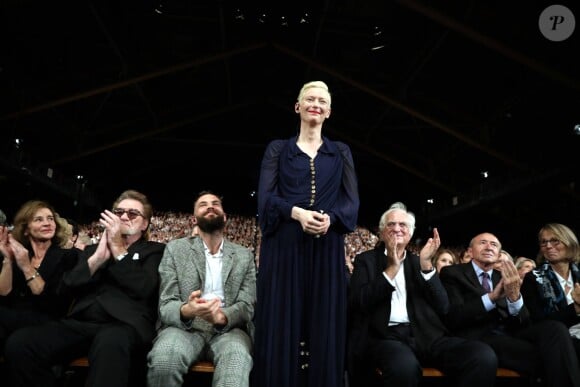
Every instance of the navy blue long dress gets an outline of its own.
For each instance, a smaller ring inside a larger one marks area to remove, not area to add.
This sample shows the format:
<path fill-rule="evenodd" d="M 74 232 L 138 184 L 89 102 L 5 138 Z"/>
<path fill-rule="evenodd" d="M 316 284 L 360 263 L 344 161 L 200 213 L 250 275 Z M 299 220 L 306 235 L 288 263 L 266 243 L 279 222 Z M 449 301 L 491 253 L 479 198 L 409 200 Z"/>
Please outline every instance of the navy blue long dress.
<path fill-rule="evenodd" d="M 357 180 L 351 152 L 346 144 L 332 141 L 325 137 L 316 157 L 312 159 L 298 148 L 295 137 L 287 140 L 274 140 L 267 147 L 262 161 L 258 197 L 258 215 L 262 236 L 257 283 L 257 301 L 255 319 L 255 339 L 252 387 L 337 387 L 343 384 L 346 324 L 346 286 L 344 234 L 353 231 L 356 225 L 359 205 Z M 325 212 L 331 217 L 331 226 L 326 235 L 317 238 L 304 232 L 299 222 L 291 219 L 292 206 Z"/>

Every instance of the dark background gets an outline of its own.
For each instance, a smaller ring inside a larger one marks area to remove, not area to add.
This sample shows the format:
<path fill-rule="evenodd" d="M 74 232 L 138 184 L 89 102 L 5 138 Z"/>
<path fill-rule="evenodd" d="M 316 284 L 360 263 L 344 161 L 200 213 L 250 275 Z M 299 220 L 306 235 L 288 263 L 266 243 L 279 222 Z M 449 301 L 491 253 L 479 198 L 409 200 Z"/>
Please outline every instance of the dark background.
<path fill-rule="evenodd" d="M 0 206 L 11 220 L 18 206 L 30 198 L 48 199 L 65 216 L 89 223 L 125 189 L 134 188 L 148 194 L 157 210 L 191 212 L 193 196 L 206 187 L 223 193 L 227 212 L 255 216 L 257 183 L 262 153 L 270 139 L 295 136 L 298 122 L 293 106 L 302 83 L 321 79 L 331 87 L 333 112 L 322 133 L 350 145 L 356 165 L 361 202 L 359 224 L 374 230 L 380 215 L 394 201 L 404 201 L 417 216 L 416 236 L 421 243 L 438 226 L 444 245 L 466 245 L 477 232 L 493 231 L 513 255 L 536 255 L 538 230 L 544 222 L 563 222 L 578 232 L 580 214 L 578 176 L 580 135 L 573 132 L 580 112 L 580 7 L 577 1 L 558 1 L 576 15 L 576 31 L 567 40 L 556 42 L 544 38 L 537 25 L 541 12 L 552 3 L 544 1 L 442 1 L 332 0 L 316 2 L 230 1 L 161 0 L 157 1 L 61 1 L 3 0 L 0 5 Z"/>

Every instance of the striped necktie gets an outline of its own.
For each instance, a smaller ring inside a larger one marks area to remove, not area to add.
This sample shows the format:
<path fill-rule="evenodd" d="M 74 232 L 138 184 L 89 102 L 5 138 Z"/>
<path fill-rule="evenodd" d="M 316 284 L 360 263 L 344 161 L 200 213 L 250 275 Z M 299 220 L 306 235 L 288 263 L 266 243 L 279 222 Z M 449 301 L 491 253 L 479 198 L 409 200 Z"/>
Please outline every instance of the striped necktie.
<path fill-rule="evenodd" d="M 484 289 L 487 293 L 490 293 L 492 291 L 490 282 L 489 275 L 487 272 L 481 272 L 482 280 L 481 282 Z"/>

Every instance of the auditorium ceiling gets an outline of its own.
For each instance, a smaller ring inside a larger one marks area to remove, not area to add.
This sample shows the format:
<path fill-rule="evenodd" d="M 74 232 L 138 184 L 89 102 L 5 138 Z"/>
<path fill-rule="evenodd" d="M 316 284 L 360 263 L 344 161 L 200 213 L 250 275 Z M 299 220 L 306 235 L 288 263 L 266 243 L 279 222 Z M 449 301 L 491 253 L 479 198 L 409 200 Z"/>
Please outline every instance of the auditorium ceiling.
<path fill-rule="evenodd" d="M 326 136 L 350 144 L 357 169 L 361 200 L 360 223 L 372 229 L 389 203 L 403 200 L 418 216 L 417 238 L 426 238 L 431 227 L 438 227 L 445 242 L 464 244 L 478 231 L 495 231 L 508 247 L 526 254 L 535 253 L 535 233 L 545 221 L 564 222 L 580 232 L 580 198 L 578 179 L 580 126 L 580 7 L 576 1 L 559 1 L 576 16 L 576 30 L 562 42 L 548 39 L 539 28 L 540 14 L 551 2 L 386 0 L 268 1 L 131 0 L 61 1 L 4 0 L 0 6 L 0 95 L 1 207 L 12 216 L 15 208 L 26 198 L 47 198 L 73 217 L 92 220 L 124 189 L 135 188 L 149 194 L 158 210 L 190 211 L 192 198 L 200 189 L 209 188 L 224 192 L 227 211 L 253 215 L 261 154 L 269 140 L 296 134 L 298 120 L 293 107 L 299 87 L 308 80 L 322 80 L 329 84 L 333 98 L 332 115 L 323 128 Z"/>

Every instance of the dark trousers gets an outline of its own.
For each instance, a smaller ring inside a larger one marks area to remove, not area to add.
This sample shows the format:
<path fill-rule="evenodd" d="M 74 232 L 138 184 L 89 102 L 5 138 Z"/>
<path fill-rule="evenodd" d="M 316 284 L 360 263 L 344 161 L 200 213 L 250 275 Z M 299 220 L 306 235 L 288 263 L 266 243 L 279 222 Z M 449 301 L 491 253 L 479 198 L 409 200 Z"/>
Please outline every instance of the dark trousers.
<path fill-rule="evenodd" d="M 519 330 L 510 335 L 497 334 L 484 336 L 481 340 L 489 344 L 494 350 L 498 356 L 499 366 L 512 369 L 535 378 L 541 378 L 546 386 L 566 387 L 571 386 L 580 386 L 580 365 L 567 327 L 562 322 L 551 320 L 544 320 Z"/>
<path fill-rule="evenodd" d="M 55 319 L 47 314 L 37 312 L 32 310 L 20 309 L 13 309 L 4 306 L 0 306 L 0 356 L 4 356 L 4 351 L 5 343 L 8 337 L 13 332 L 24 327 L 38 325 Z"/>
<path fill-rule="evenodd" d="M 20 329 L 13 334 L 6 343 L 6 357 L 13 387 L 47 387 L 56 385 L 56 378 L 51 367 L 55 365 L 66 364 L 76 357 L 88 356 L 90 366 L 88 372 L 87 386 L 128 387 L 134 379 L 134 386 L 143 385 L 146 368 L 145 358 L 146 350 L 136 330 L 131 326 L 121 323 L 88 323 L 70 320 L 66 322 L 51 322 L 44 325 Z M 143 378 L 139 381 L 132 378 L 138 368 L 142 368 Z"/>
<path fill-rule="evenodd" d="M 373 341 L 368 347 L 370 358 L 382 372 L 382 386 L 414 387 L 418 386 L 422 378 L 422 366 L 430 366 L 439 368 L 451 379 L 454 386 L 463 387 L 488 387 L 494 385 L 497 366 L 497 358 L 491 347 L 482 342 L 454 337 L 441 337 L 433 343 L 429 352 L 422 354 L 417 353 L 415 342 L 408 326 L 389 328 L 390 334 L 388 338 Z"/>

